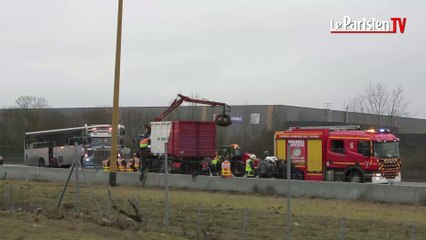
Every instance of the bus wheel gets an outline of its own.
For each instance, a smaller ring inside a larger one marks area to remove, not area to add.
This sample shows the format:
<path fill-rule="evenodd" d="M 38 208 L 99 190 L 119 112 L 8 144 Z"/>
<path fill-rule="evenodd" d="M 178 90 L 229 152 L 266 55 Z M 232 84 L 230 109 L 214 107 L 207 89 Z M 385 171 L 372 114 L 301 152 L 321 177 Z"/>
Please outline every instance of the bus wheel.
<path fill-rule="evenodd" d="M 350 182 L 357 183 L 361 183 L 363 182 L 362 175 L 359 171 L 352 171 L 348 174 L 347 181 Z"/>
<path fill-rule="evenodd" d="M 43 158 L 40 158 L 39 160 L 38 167 L 45 167 L 45 162 Z"/>

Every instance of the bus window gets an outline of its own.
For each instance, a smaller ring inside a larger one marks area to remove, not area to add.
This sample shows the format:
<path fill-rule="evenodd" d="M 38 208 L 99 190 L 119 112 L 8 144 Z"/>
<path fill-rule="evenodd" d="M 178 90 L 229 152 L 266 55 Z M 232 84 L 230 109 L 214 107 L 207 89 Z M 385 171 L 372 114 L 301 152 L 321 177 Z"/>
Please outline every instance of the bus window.
<path fill-rule="evenodd" d="M 73 138 L 69 138 L 69 146 L 74 146 L 75 143 L 77 143 L 77 145 L 83 145 L 84 139 L 85 138 L 75 137 Z"/>

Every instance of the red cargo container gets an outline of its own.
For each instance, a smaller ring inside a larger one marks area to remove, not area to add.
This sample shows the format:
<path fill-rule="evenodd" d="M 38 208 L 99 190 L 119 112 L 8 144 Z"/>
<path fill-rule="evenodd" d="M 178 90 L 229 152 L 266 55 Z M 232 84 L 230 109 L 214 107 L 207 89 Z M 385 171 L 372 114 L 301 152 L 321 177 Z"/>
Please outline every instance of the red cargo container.
<path fill-rule="evenodd" d="M 215 155 L 215 139 L 216 127 L 215 122 L 211 121 L 174 121 L 173 120 L 168 143 L 168 155 L 177 159 L 196 158 L 202 159 L 203 158 L 209 157 L 213 158 Z"/>

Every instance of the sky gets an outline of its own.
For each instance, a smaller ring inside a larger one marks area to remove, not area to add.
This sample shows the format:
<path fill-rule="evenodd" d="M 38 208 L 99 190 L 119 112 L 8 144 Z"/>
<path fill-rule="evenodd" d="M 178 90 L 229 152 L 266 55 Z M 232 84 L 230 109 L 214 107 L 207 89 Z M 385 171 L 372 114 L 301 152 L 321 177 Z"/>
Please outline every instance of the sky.
<path fill-rule="evenodd" d="M 343 110 L 350 99 L 366 90 L 371 83 L 380 83 L 391 90 L 401 86 L 407 99 L 411 116 L 417 118 L 426 118 L 426 87 L 426 34 L 425 1 L 376 1 L 364 0 L 358 1 L 256 0 L 124 0 L 120 84 L 120 106 L 168 106 L 178 93 L 236 105 L 247 105 L 273 104 L 321 108 L 330 103 L 332 109 Z M 20 96 L 28 95 L 46 98 L 50 107 L 93 107 L 112 106 L 113 100 L 118 0 L 0 0 L 0 80 L 2 87 L 0 106 L 6 108 L 16 106 L 15 100 Z M 388 20 L 392 17 L 407 17 L 405 34 L 330 34 L 330 20 L 341 21 L 345 15 L 355 20 L 369 19 Z"/>

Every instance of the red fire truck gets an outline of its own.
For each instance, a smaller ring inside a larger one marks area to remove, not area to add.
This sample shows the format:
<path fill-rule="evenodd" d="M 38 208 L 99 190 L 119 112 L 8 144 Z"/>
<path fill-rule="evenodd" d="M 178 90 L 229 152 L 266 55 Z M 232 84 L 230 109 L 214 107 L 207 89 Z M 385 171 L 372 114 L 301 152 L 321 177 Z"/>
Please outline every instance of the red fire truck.
<path fill-rule="evenodd" d="M 292 176 L 297 179 L 334 181 L 337 180 L 343 181 L 356 182 L 388 183 L 401 181 L 401 160 L 398 147 L 399 139 L 390 133 L 388 129 L 366 130 L 359 130 L 359 126 L 337 126 L 335 127 L 316 127 L 290 128 L 289 130 L 276 132 L 274 136 L 274 149 L 275 155 L 280 159 L 286 159 L 287 153 L 287 147 L 289 148 L 290 156 L 292 162 L 295 166 L 294 172 Z"/>

